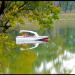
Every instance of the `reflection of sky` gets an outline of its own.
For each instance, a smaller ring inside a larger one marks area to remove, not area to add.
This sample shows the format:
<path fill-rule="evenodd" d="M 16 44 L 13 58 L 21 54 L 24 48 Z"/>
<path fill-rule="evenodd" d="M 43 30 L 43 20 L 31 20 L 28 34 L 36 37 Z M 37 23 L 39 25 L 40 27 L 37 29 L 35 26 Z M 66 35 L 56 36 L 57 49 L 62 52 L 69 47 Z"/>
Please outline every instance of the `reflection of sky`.
<path fill-rule="evenodd" d="M 66 52 L 64 53 L 66 53 L 68 58 L 70 58 L 68 60 L 64 60 L 63 63 L 63 67 L 72 71 L 71 74 L 74 74 L 75 72 L 75 54 L 74 53 Z"/>
<path fill-rule="evenodd" d="M 59 1 L 55 1 L 54 4 L 56 6 L 60 5 L 59 4 Z"/>
<path fill-rule="evenodd" d="M 61 74 L 62 72 L 64 75 L 65 72 L 64 71 L 65 68 L 67 72 L 66 73 L 70 73 L 67 71 L 71 71 L 70 75 L 71 74 L 75 74 L 75 53 L 70 53 L 70 52 L 65 50 L 63 55 L 61 55 L 58 57 L 53 61 L 48 62 L 44 61 L 46 62 L 41 62 L 40 67 L 36 67 L 35 69 L 37 73 L 42 73 L 44 70 L 44 66 L 46 71 L 47 70 L 50 70 L 50 73 L 53 74 L 58 74 L 57 70 L 56 72 L 57 66 L 55 69 L 54 63 L 58 63 L 58 59 L 60 63 L 61 61 L 61 64 L 59 68 Z"/>

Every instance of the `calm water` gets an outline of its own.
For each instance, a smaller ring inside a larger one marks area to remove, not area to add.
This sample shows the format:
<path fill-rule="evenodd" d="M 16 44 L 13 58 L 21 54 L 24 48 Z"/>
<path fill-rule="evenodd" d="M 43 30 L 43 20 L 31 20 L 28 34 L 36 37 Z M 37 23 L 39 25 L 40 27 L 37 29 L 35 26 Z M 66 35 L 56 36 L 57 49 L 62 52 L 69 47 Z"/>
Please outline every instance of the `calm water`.
<path fill-rule="evenodd" d="M 52 38 L 48 38 L 50 39 L 48 43 L 42 44 L 41 44 L 36 48 L 32 50 L 26 50 L 22 51 L 19 49 L 29 47 L 28 45 L 21 46 L 15 45 L 15 46 L 13 49 L 11 45 L 10 48 L 11 50 L 8 49 L 8 51 L 6 51 L 4 56 L 5 56 L 2 60 L 0 60 L 0 62 L 4 62 L 6 63 L 1 63 L 0 68 L 1 68 L 0 72 L 3 73 L 14 73 L 18 74 L 16 73 L 29 74 L 59 74 L 59 73 L 63 74 L 67 74 L 71 73 L 69 74 L 75 73 L 75 48 L 74 44 L 75 46 L 75 41 L 74 30 L 72 29 L 66 29 L 66 31 L 61 29 L 59 35 L 58 35 L 55 37 L 51 39 Z M 5 49 L 9 47 L 7 45 L 7 47 Z M 8 58 L 6 59 L 5 57 L 6 57 Z M 1 55 L 0 57 L 1 59 Z"/>

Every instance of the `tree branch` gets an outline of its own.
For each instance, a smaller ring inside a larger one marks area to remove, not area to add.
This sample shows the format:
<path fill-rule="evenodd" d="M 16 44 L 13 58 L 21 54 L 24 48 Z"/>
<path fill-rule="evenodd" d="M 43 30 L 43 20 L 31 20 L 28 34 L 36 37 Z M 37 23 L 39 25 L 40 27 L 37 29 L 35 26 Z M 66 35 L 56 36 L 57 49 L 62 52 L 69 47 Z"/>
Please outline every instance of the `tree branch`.
<path fill-rule="evenodd" d="M 8 27 L 7 23 L 10 21 L 8 20 L 7 20 L 4 26 L 0 26 L 1 27 L 3 27 L 3 30 L 1 30 L 5 33 L 7 29 L 10 29 L 8 28 L 12 26 L 9 25 Z"/>
<path fill-rule="evenodd" d="M 5 2 L 3 1 L 2 0 L 0 11 L 0 15 L 4 13 L 5 6 Z"/>
<path fill-rule="evenodd" d="M 20 9 L 24 7 L 28 2 L 26 2 L 28 1 L 24 2 L 25 3 L 18 8 L 19 9 Z"/>

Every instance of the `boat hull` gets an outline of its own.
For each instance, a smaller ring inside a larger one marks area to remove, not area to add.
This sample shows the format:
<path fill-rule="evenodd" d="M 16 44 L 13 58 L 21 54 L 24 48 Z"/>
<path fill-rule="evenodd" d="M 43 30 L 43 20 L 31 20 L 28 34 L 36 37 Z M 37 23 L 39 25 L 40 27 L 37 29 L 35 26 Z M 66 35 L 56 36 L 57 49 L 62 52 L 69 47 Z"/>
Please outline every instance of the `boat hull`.
<path fill-rule="evenodd" d="M 26 44 L 39 43 L 43 43 L 48 41 L 44 41 L 43 39 L 48 39 L 48 36 L 41 36 L 35 37 L 37 36 L 27 37 L 21 36 L 17 36 L 16 39 L 16 44 Z"/>

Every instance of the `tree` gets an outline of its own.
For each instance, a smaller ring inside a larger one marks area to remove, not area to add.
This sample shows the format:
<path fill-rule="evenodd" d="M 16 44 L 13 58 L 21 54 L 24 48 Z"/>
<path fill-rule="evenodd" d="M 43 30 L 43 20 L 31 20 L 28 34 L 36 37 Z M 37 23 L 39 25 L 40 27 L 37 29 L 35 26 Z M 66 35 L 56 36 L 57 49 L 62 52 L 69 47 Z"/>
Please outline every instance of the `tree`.
<path fill-rule="evenodd" d="M 30 20 L 37 20 L 39 22 L 40 26 L 40 29 L 42 27 L 43 28 L 47 27 L 45 28 L 51 28 L 51 24 L 54 22 L 52 21 L 58 18 L 59 8 L 59 7 L 54 6 L 53 3 L 54 2 L 48 1 L 49 2 L 45 1 L 41 2 L 43 1 L 0 1 L 0 6 L 1 4 L 0 11 L 0 21 L 1 25 L 0 23 L 1 26 L 0 27 L 2 27 L 2 32 L 4 32 L 5 33 L 8 28 L 9 30 L 9 28 L 17 25 L 17 23 L 23 23 L 24 22 L 24 18 L 28 18 Z"/>

